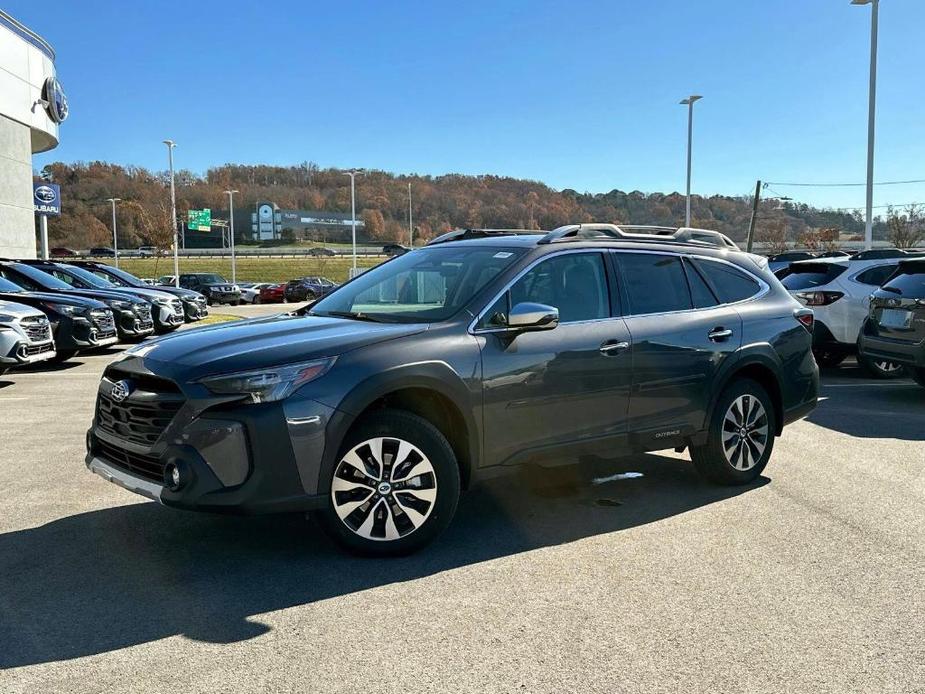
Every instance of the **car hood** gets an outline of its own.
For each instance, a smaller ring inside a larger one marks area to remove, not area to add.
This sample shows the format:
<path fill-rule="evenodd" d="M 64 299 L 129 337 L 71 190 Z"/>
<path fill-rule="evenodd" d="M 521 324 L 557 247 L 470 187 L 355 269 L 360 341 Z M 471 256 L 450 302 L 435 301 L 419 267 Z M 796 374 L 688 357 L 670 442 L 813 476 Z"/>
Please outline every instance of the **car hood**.
<path fill-rule="evenodd" d="M 146 301 L 130 294 L 117 291 L 89 289 L 71 289 L 66 292 L 68 295 L 79 296 L 94 299 L 105 302 L 112 301 L 127 301 L 133 303 L 150 303 Z"/>
<path fill-rule="evenodd" d="M 163 293 L 167 293 L 187 301 L 193 301 L 202 298 L 202 295 L 195 291 L 182 288 L 169 287 L 167 286 L 159 285 L 155 287 L 151 287 L 151 291 L 155 291 Z M 132 289 L 137 289 L 133 287 Z"/>
<path fill-rule="evenodd" d="M 127 356 L 143 357 L 146 367 L 155 373 L 169 371 L 177 380 L 188 381 L 214 374 L 250 370 L 342 354 L 361 347 L 422 332 L 428 327 L 422 324 L 380 324 L 346 319 L 311 316 L 284 315 L 228 323 L 181 332 L 145 343 L 128 351 Z"/>
<path fill-rule="evenodd" d="M 0 296 L 0 314 L 11 315 L 18 318 L 39 315 L 45 316 L 42 312 L 30 306 L 5 300 Z"/>
<path fill-rule="evenodd" d="M 36 302 L 48 302 L 71 306 L 78 306 L 93 309 L 108 309 L 107 305 L 99 301 L 67 294 L 46 292 L 0 293 L 0 299 L 31 305 Z"/>
<path fill-rule="evenodd" d="M 149 289 L 130 287 L 120 288 L 111 290 L 121 294 L 125 294 L 146 300 L 152 302 L 156 299 L 163 299 L 170 300 L 175 297 L 169 292 L 153 288 Z"/>

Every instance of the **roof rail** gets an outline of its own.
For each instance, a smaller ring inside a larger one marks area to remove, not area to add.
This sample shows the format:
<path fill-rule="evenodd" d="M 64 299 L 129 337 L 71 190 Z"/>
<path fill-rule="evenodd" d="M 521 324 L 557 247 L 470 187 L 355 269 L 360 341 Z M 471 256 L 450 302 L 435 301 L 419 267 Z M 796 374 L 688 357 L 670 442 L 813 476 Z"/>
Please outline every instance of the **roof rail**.
<path fill-rule="evenodd" d="M 546 244 L 578 241 L 617 240 L 647 242 L 663 242 L 710 246 L 739 250 L 737 245 L 728 236 L 716 231 L 684 227 L 680 228 L 656 226 L 624 225 L 591 223 L 562 226 L 550 232 L 539 241 L 540 244 Z"/>
<path fill-rule="evenodd" d="M 535 235 L 547 233 L 541 230 L 507 229 L 489 229 L 467 228 L 465 229 L 459 229 L 447 232 L 429 241 L 426 245 L 434 245 L 453 241 L 500 236 L 525 235 Z"/>
<path fill-rule="evenodd" d="M 874 249 L 862 250 L 851 257 L 850 260 L 873 260 L 899 258 L 905 257 L 908 255 L 906 251 L 898 248 L 886 248 L 884 249 Z"/>

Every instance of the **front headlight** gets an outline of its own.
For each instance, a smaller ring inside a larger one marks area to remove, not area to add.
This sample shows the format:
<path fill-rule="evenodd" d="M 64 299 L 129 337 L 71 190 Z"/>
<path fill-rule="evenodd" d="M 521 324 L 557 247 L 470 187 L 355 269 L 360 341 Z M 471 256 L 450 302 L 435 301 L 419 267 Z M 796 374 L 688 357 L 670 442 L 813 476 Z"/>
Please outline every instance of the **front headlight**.
<path fill-rule="evenodd" d="M 327 373 L 337 358 L 331 357 L 297 364 L 285 365 L 252 371 L 218 375 L 204 378 L 198 381 L 213 393 L 221 395 L 249 395 L 252 403 L 275 402 L 286 398 L 301 386 L 322 376 Z"/>
<path fill-rule="evenodd" d="M 88 317 L 88 311 L 85 307 L 68 305 L 49 302 L 43 302 L 46 307 L 58 313 L 69 316 Z"/>
<path fill-rule="evenodd" d="M 0 313 L 0 323 L 11 323 L 15 321 L 16 317 L 12 315 Z"/>
<path fill-rule="evenodd" d="M 133 305 L 132 302 L 120 300 L 112 300 L 107 302 L 110 307 L 117 310 L 131 310 Z"/>
<path fill-rule="evenodd" d="M 169 307 L 171 303 L 171 299 L 165 298 L 156 298 L 152 300 L 154 304 L 162 306 L 167 306 Z"/>

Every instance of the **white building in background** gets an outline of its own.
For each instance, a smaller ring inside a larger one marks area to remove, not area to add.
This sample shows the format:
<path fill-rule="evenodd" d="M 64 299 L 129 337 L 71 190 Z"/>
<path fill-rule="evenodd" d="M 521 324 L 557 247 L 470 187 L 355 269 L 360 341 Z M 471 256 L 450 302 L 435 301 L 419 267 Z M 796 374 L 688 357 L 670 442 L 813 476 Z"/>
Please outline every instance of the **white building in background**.
<path fill-rule="evenodd" d="M 33 200 L 32 171 L 32 154 L 52 150 L 58 143 L 59 123 L 67 117 L 67 101 L 55 77 L 55 53 L 45 40 L 0 9 L 0 256 L 32 257 L 36 255 L 36 225 Z"/>

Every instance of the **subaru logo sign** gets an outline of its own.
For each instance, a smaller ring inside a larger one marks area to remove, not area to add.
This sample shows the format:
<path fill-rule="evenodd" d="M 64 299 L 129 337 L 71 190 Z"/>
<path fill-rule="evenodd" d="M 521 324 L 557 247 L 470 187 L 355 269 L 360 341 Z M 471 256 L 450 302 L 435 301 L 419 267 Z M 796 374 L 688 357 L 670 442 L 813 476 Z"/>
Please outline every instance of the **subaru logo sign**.
<path fill-rule="evenodd" d="M 125 380 L 120 380 L 113 385 L 110 392 L 110 397 L 115 403 L 120 403 L 126 399 L 131 393 L 131 384 Z"/>
<path fill-rule="evenodd" d="M 58 216 L 61 214 L 60 203 L 60 190 L 59 185 L 37 182 L 33 184 L 34 208 L 36 213 L 48 216 Z"/>
<path fill-rule="evenodd" d="M 66 96 L 61 85 L 55 77 L 48 77 L 45 82 L 42 93 L 46 106 L 46 111 L 49 117 L 54 123 L 59 124 L 66 120 L 69 112 L 68 103 Z"/>

